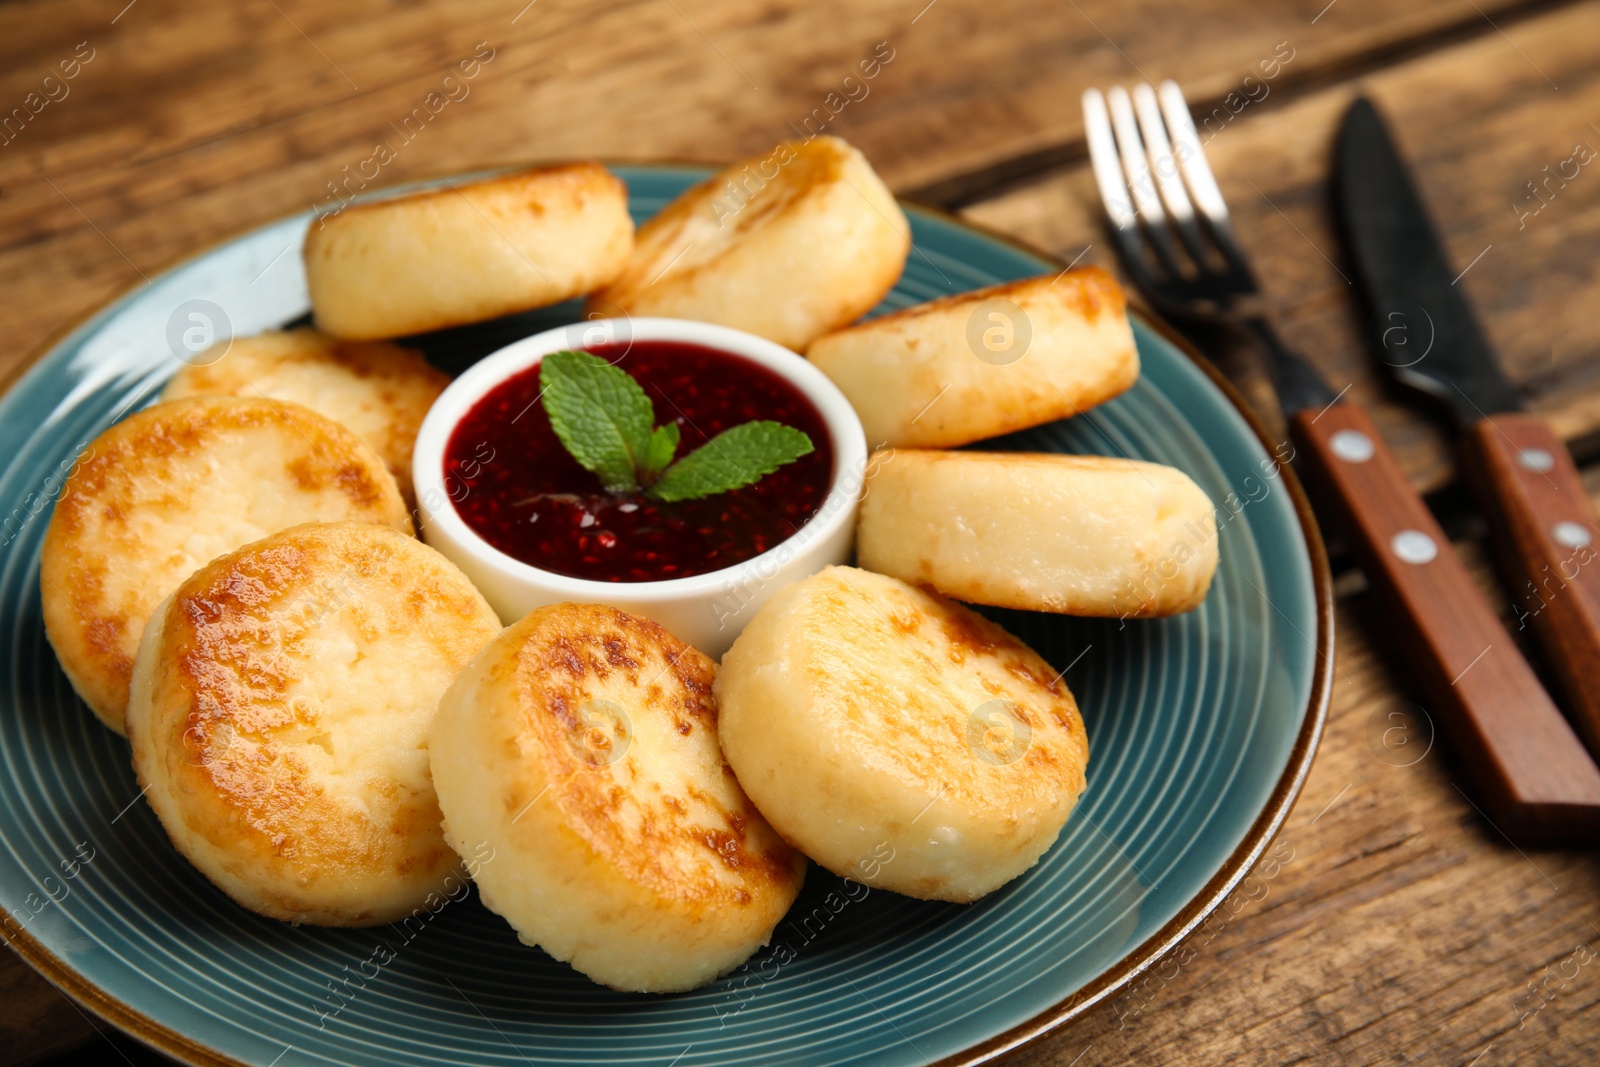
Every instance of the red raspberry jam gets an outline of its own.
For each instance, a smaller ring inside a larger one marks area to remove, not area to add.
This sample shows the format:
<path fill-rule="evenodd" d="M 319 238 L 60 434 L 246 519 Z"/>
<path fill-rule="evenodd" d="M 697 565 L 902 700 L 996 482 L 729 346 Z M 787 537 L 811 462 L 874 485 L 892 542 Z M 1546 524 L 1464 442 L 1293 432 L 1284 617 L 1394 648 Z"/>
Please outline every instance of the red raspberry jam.
<path fill-rule="evenodd" d="M 772 420 L 800 429 L 810 436 L 815 451 L 745 487 L 706 498 L 669 503 L 652 500 L 640 493 L 611 494 L 563 448 L 539 400 L 540 376 L 537 365 L 505 381 L 486 394 L 457 425 L 444 452 L 445 481 L 456 511 L 479 536 L 504 553 L 543 570 L 579 578 L 609 582 L 649 582 L 689 577 L 732 566 L 772 549 L 806 524 L 824 503 L 833 477 L 834 449 L 824 419 L 813 403 L 787 380 L 747 358 L 697 345 L 663 340 L 587 349 L 632 374 L 652 400 L 658 425 L 674 420 L 682 434 L 675 458 L 682 458 L 720 432 L 751 420 Z"/>

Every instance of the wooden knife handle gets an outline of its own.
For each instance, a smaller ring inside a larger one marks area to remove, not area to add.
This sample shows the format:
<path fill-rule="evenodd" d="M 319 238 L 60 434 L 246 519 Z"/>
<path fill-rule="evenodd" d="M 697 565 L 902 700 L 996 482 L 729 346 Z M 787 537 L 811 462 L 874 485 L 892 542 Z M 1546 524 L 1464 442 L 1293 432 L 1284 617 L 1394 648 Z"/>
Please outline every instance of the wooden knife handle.
<path fill-rule="evenodd" d="M 1396 634 L 1431 706 L 1427 709 L 1451 741 L 1489 817 L 1500 830 L 1520 844 L 1593 843 L 1600 838 L 1600 771 L 1547 693 L 1361 407 L 1343 402 L 1316 414 L 1306 410 L 1291 417 L 1292 432 L 1329 504 L 1335 506 L 1368 580 L 1395 624 Z"/>
<path fill-rule="evenodd" d="M 1502 414 L 1489 417 L 1470 428 L 1466 436 L 1468 475 L 1490 524 L 1492 539 L 1502 570 L 1519 601 L 1518 624 L 1531 627 L 1559 684 L 1570 718 L 1589 744 L 1591 753 L 1600 759 L 1600 557 L 1600 521 L 1563 441 L 1538 417 L 1522 414 Z"/>

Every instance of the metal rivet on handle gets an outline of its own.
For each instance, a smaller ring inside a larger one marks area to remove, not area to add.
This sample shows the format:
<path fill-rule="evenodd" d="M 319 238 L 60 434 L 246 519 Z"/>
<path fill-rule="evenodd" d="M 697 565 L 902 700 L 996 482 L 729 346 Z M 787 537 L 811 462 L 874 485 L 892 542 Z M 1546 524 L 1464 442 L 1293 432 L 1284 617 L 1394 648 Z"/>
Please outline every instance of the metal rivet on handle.
<path fill-rule="evenodd" d="M 1550 471 L 1554 465 L 1554 458 L 1551 453 L 1545 450 L 1536 448 L 1522 449 L 1519 454 L 1519 462 L 1524 468 L 1541 473 Z"/>
<path fill-rule="evenodd" d="M 1335 456 L 1347 462 L 1362 463 L 1372 458 L 1376 449 L 1371 439 L 1360 431 L 1347 429 L 1336 432 L 1330 439 L 1330 446 Z"/>
<path fill-rule="evenodd" d="M 1413 564 L 1425 564 L 1435 559 L 1438 553 L 1438 547 L 1434 539 L 1424 532 L 1416 530 L 1404 530 L 1394 536 L 1391 541 L 1391 549 L 1400 560 Z"/>
<path fill-rule="evenodd" d="M 1584 547 L 1590 544 L 1592 537 L 1591 532 L 1585 527 L 1576 522 L 1564 521 L 1556 524 L 1552 529 L 1552 535 L 1555 541 L 1562 546 L 1575 549 Z"/>

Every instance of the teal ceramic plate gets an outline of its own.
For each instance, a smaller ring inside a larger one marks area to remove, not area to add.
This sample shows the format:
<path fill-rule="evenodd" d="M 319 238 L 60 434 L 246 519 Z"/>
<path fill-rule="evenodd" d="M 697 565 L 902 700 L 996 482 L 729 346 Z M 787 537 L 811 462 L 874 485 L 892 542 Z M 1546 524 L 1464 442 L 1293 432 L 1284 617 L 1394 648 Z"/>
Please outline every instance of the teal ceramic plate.
<path fill-rule="evenodd" d="M 967 1064 L 998 1056 L 1110 997 L 1182 939 L 1242 878 L 1286 815 L 1308 768 L 1326 710 L 1331 659 L 1331 600 L 1322 549 L 1296 483 L 1273 470 L 1265 440 L 1214 375 L 1146 321 L 1134 321 L 1144 373 L 1132 392 L 1090 413 L 988 446 L 1131 456 L 1172 464 L 1188 472 L 1219 505 L 1221 568 L 1204 607 L 1182 618 L 1126 623 L 995 613 L 1066 673 L 1092 738 L 1088 791 L 1058 842 L 1035 869 L 975 906 L 925 903 L 844 885 L 817 869 L 771 946 L 734 974 L 690 995 L 642 996 L 607 992 L 517 939 L 471 896 L 396 926 L 362 930 L 295 929 L 236 907 L 175 853 L 136 786 L 125 743 L 97 724 L 61 674 L 41 628 L 38 552 L 55 494 L 78 452 L 118 416 L 151 399 L 178 364 L 183 332 L 224 316 L 238 335 L 293 321 L 309 308 L 297 250 L 308 220 L 304 216 L 266 226 L 199 256 L 125 296 L 49 350 L 0 402 L 0 902 L 6 939 L 44 974 L 93 1011 L 179 1059 L 198 1063 L 483 1064 Z M 885 308 L 1060 268 L 1047 259 L 933 212 L 910 208 L 915 250 Z M 513 338 L 576 316 L 568 306 L 424 341 L 431 357 L 454 369 Z M 622 167 L 636 217 L 647 218 L 704 172 L 674 167 Z"/>

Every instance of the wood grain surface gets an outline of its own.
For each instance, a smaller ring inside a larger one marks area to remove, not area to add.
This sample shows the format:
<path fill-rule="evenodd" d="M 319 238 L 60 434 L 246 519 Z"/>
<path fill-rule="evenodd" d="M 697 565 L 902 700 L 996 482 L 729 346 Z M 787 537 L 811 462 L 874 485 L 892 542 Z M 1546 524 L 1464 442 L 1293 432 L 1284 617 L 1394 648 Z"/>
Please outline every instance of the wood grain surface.
<path fill-rule="evenodd" d="M 1440 421 L 1373 375 L 1331 225 L 1326 186 L 1332 130 L 1347 100 L 1363 91 L 1379 102 L 1412 162 L 1466 287 L 1510 372 L 1584 464 L 1600 454 L 1600 166 L 1573 163 L 1578 145 L 1600 150 L 1600 4 L 1437 0 L 939 1 L 521 0 L 250 0 L 209 6 L 166 0 L 2 0 L 0 15 L 0 290 L 6 296 L 0 382 L 83 316 L 163 267 L 242 230 L 320 202 L 383 142 L 395 152 L 372 186 L 507 162 L 568 157 L 729 159 L 758 151 L 810 120 L 859 144 L 892 185 L 1067 258 L 1110 266 L 1083 143 L 1078 99 L 1084 87 L 1177 77 L 1196 107 L 1211 160 L 1286 338 L 1371 411 L 1410 479 L 1433 495 L 1481 587 L 1519 639 L 1508 593 L 1491 578 Z M 1600 1051 L 1600 855 L 1575 851 L 1518 851 L 1463 794 L 1410 666 L 1381 638 L 1358 570 L 1340 577 L 1338 672 L 1332 720 L 1305 794 L 1266 861 L 1220 913 L 1138 987 L 1014 1061 L 1056 1067 L 1123 1064 L 1594 1064 Z M 76 1062 L 123 1062 L 74 1007 L 11 957 L 0 953 L 0 1064 L 29 1063 L 86 1040 Z M 1276 420 L 1251 352 L 1216 351 Z M 842 109 L 843 79 L 881 47 L 893 56 Z M 476 76 L 446 86 L 445 75 L 477 56 Z M 416 117 L 431 93 L 449 92 L 448 104 Z"/>

